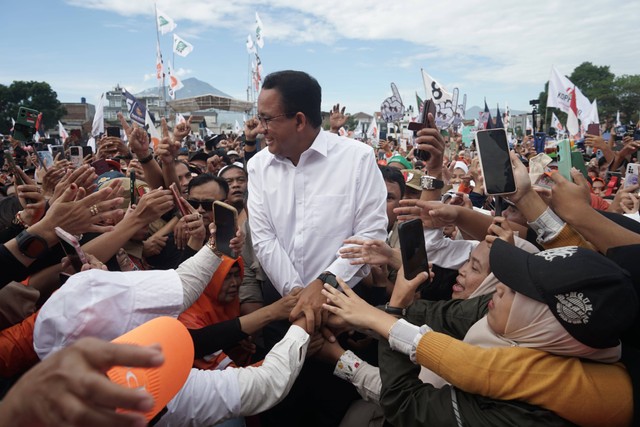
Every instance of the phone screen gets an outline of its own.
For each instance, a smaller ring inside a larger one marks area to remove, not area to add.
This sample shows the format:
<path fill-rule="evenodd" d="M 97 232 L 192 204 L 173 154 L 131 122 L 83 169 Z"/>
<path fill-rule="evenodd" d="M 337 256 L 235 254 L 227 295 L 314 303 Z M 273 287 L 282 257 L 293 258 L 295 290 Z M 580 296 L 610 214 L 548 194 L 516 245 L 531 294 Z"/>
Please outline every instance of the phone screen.
<path fill-rule="evenodd" d="M 399 224 L 398 229 L 402 260 L 404 271 L 404 275 L 407 280 L 413 279 L 420 273 L 428 270 L 428 262 L 423 231 L 422 223 L 420 219 L 415 219 L 410 221 L 404 222 Z"/>
<path fill-rule="evenodd" d="M 130 179 L 130 200 L 132 205 L 137 203 L 136 198 L 136 190 L 135 192 L 136 184 L 136 175 L 134 170 L 131 170 L 129 175 Z"/>
<path fill-rule="evenodd" d="M 516 186 L 511 161 L 509 155 L 509 150 L 506 133 L 504 129 L 492 129 L 486 130 L 478 131 L 476 135 L 477 149 L 484 180 L 486 194 L 490 195 L 513 194 L 516 190 Z"/>
<path fill-rule="evenodd" d="M 216 229 L 216 247 L 224 254 L 234 258 L 237 256 L 234 251 L 229 247 L 229 241 L 235 237 L 237 225 L 237 211 L 234 207 L 222 202 L 215 201 L 214 204 L 214 214 Z"/>
<path fill-rule="evenodd" d="M 120 128 L 118 127 L 107 127 L 106 131 L 108 137 L 115 137 L 120 138 L 121 134 L 120 133 Z"/>
<path fill-rule="evenodd" d="M 600 129 L 599 124 L 593 123 L 591 124 L 589 124 L 587 130 L 587 134 L 595 135 L 596 136 L 600 136 Z"/>
<path fill-rule="evenodd" d="M 172 192 L 174 202 L 175 206 L 178 210 L 180 215 L 180 217 L 188 215 L 190 213 L 188 209 L 183 205 L 180 199 L 180 192 L 179 192 L 176 184 L 172 183 L 169 187 L 169 188 Z"/>

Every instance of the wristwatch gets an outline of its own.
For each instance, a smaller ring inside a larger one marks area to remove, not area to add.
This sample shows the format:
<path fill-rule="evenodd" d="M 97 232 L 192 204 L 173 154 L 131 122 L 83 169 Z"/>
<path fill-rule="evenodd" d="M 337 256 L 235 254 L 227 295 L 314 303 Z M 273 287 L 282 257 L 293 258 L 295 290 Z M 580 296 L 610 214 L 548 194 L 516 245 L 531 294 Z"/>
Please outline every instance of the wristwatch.
<path fill-rule="evenodd" d="M 434 190 L 441 189 L 445 186 L 443 181 L 431 176 L 425 175 L 421 177 L 421 186 L 423 190 Z"/>
<path fill-rule="evenodd" d="M 388 301 L 384 306 L 383 310 L 387 313 L 395 316 L 399 316 L 404 317 L 406 314 L 406 308 L 396 307 L 390 306 Z"/>
<path fill-rule="evenodd" d="M 45 239 L 37 235 L 28 233 L 25 229 L 16 238 L 20 252 L 25 256 L 29 258 L 34 259 L 38 258 L 41 254 L 47 251 L 49 247 Z"/>
<path fill-rule="evenodd" d="M 336 277 L 333 273 L 326 271 L 321 274 L 317 277 L 323 282 L 321 283 L 327 283 L 331 285 L 333 287 L 337 289 L 339 288 L 339 285 L 337 281 Z"/>

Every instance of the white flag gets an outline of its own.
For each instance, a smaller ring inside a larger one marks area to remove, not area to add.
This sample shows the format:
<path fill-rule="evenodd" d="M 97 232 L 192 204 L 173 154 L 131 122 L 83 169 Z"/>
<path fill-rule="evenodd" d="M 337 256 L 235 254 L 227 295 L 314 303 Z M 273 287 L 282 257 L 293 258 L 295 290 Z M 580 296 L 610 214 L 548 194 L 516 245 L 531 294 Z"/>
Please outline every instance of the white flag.
<path fill-rule="evenodd" d="M 162 83 L 164 76 L 163 65 L 163 61 L 161 52 L 159 42 L 157 42 L 157 50 L 156 71 L 156 77 L 158 81 L 159 86 L 163 84 Z"/>
<path fill-rule="evenodd" d="M 155 125 L 149 114 L 149 110 L 147 108 L 145 118 L 145 123 L 148 132 L 151 138 L 151 141 L 154 151 L 156 150 L 161 138 L 160 134 L 155 126 Z"/>
<path fill-rule="evenodd" d="M 616 121 L 615 125 L 616 127 L 621 126 L 622 126 L 622 124 L 620 118 L 620 113 L 618 109 L 616 116 Z"/>
<path fill-rule="evenodd" d="M 234 132 L 236 135 L 240 135 L 242 132 L 242 128 L 241 128 L 239 123 L 237 119 L 235 121 Z"/>
<path fill-rule="evenodd" d="M 209 128 L 205 127 L 206 136 L 208 137 L 214 135 L 212 131 Z"/>
<path fill-rule="evenodd" d="M 366 134 L 367 138 L 375 141 L 379 141 L 379 129 L 374 115 L 368 129 Z"/>
<path fill-rule="evenodd" d="M 176 95 L 175 94 L 176 91 L 182 89 L 184 86 L 180 79 L 176 76 L 170 62 L 168 64 L 168 69 L 169 81 L 168 92 L 171 99 L 174 100 Z"/>
<path fill-rule="evenodd" d="M 257 54 L 256 47 L 250 34 L 247 37 L 247 41 L 246 45 L 247 51 L 249 54 Z"/>
<path fill-rule="evenodd" d="M 570 107 L 567 120 L 566 126 L 570 137 L 573 137 L 579 133 L 580 129 L 578 119 L 577 109 L 576 90 L 575 85 L 570 92 Z"/>
<path fill-rule="evenodd" d="M 533 133 L 533 127 L 530 119 L 527 115 L 526 119 L 525 130 L 531 130 Z"/>
<path fill-rule="evenodd" d="M 571 97 L 571 93 L 575 86 L 570 80 L 563 75 L 554 67 L 552 67 L 551 74 L 549 81 L 549 86 L 547 103 L 547 107 L 555 107 L 568 114 L 570 110 Z M 591 108 L 591 103 L 582 93 L 579 88 L 575 88 L 575 91 L 577 99 L 577 117 L 581 120 L 585 120 L 588 113 Z"/>
<path fill-rule="evenodd" d="M 92 126 L 92 136 L 96 136 L 104 133 L 104 100 L 105 96 L 103 92 L 100 98 L 99 102 L 97 106 Z"/>
<path fill-rule="evenodd" d="M 69 136 L 65 129 L 63 125 L 60 121 L 58 121 L 59 131 L 59 135 L 63 142 L 64 141 L 69 137 L 67 136 Z"/>
<path fill-rule="evenodd" d="M 503 122 L 505 129 L 508 129 L 510 125 L 511 120 L 511 116 L 509 107 L 507 103 L 505 103 L 506 105 L 504 115 Z"/>
<path fill-rule="evenodd" d="M 167 15 L 163 12 L 157 9 L 157 23 L 158 29 L 162 35 L 169 33 L 174 30 L 177 26 L 173 19 L 172 19 Z"/>
<path fill-rule="evenodd" d="M 180 56 L 185 57 L 194 50 L 192 45 L 183 39 L 178 36 L 174 33 L 173 38 L 174 38 L 173 43 L 173 51 Z"/>
<path fill-rule="evenodd" d="M 557 116 L 556 117 L 555 113 L 552 113 L 552 117 L 551 126 L 552 127 L 555 129 L 560 133 L 564 131 L 564 127 L 561 123 Z"/>
<path fill-rule="evenodd" d="M 263 48 L 264 46 L 263 31 L 263 25 L 261 20 L 257 12 L 256 11 L 255 17 L 256 15 L 256 35 L 255 35 L 257 47 Z"/>
<path fill-rule="evenodd" d="M 436 125 L 440 128 L 446 128 L 453 124 L 456 117 L 463 118 L 465 113 L 466 105 L 466 95 L 465 95 L 463 104 L 459 104 L 459 93 L 458 88 L 454 88 L 454 93 L 449 93 L 432 77 L 422 69 L 423 82 L 427 96 L 427 99 L 431 99 L 435 103 L 437 112 L 436 119 Z M 457 123 L 461 123 L 461 118 Z"/>

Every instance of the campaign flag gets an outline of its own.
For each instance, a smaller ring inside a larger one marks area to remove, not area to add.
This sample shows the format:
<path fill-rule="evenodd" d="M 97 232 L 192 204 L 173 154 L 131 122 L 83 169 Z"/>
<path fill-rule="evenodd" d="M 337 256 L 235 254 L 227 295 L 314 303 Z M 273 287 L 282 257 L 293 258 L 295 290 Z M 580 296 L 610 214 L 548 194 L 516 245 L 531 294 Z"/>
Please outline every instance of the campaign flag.
<path fill-rule="evenodd" d="M 551 74 L 549 81 L 549 86 L 547 103 L 547 107 L 555 107 L 568 114 L 570 110 L 571 94 L 574 90 L 577 98 L 576 102 L 577 110 L 577 117 L 583 121 L 591 108 L 591 103 L 573 83 L 568 78 L 563 75 L 554 67 L 552 67 Z"/>
<path fill-rule="evenodd" d="M 419 113 L 421 113 L 424 106 L 424 102 L 423 101 L 417 93 L 417 92 L 415 93 L 418 110 Z"/>
<path fill-rule="evenodd" d="M 162 85 L 162 83 L 164 76 L 163 65 L 163 61 L 159 43 L 159 40 L 157 43 L 157 50 L 156 71 L 156 76 L 159 85 Z"/>
<path fill-rule="evenodd" d="M 399 92 L 395 83 L 391 83 L 392 96 L 385 99 L 382 103 L 380 109 L 383 120 L 387 123 L 389 123 L 401 120 L 404 116 L 405 108 L 402 102 L 401 96 Z"/>
<path fill-rule="evenodd" d="M 35 128 L 36 130 L 36 134 L 34 134 L 34 138 L 37 138 L 37 136 L 43 137 L 45 136 L 44 129 L 44 124 L 42 120 L 43 118 L 43 114 L 44 113 L 40 112 L 37 117 Z"/>
<path fill-rule="evenodd" d="M 622 124 L 620 118 L 620 114 L 619 109 L 616 114 L 616 119 L 615 126 L 617 127 L 622 126 Z"/>
<path fill-rule="evenodd" d="M 556 113 L 552 113 L 552 117 L 551 126 L 552 127 L 558 131 L 560 133 L 565 131 L 564 127 L 561 123 L 557 116 L 554 114 Z"/>
<path fill-rule="evenodd" d="M 173 38 L 173 52 L 180 56 L 185 57 L 193 51 L 193 46 L 185 40 L 181 38 L 174 33 Z"/>
<path fill-rule="evenodd" d="M 578 120 L 577 99 L 575 85 L 573 89 L 570 93 L 571 98 L 570 103 L 570 109 L 568 115 L 566 126 L 570 136 L 572 137 L 578 134 L 580 130 Z"/>
<path fill-rule="evenodd" d="M 98 105 L 97 105 L 92 126 L 92 131 L 91 135 L 94 137 L 104 133 L 104 101 L 105 97 L 104 92 L 100 98 Z"/>
<path fill-rule="evenodd" d="M 256 19 L 256 32 L 255 37 L 257 46 L 261 48 L 265 47 L 264 46 L 263 29 L 263 24 L 257 12 L 256 13 L 255 15 Z"/>
<path fill-rule="evenodd" d="M 489 108 L 488 107 L 485 98 L 485 102 L 484 111 L 483 111 L 479 113 L 479 117 L 478 130 L 481 130 L 490 129 L 494 128 Z"/>
<path fill-rule="evenodd" d="M 145 125 L 150 136 L 151 141 L 154 151 L 156 150 L 161 138 L 160 134 L 157 129 L 150 115 L 148 110 L 145 110 Z"/>
<path fill-rule="evenodd" d="M 59 120 L 58 123 L 59 135 L 63 142 L 64 141 L 69 137 L 67 136 L 69 136 L 65 129 L 63 125 Z"/>
<path fill-rule="evenodd" d="M 445 128 L 451 126 L 457 117 L 460 123 L 464 114 L 465 105 L 458 103 L 459 92 L 456 87 L 452 93 L 447 92 L 437 81 L 422 69 L 423 82 L 427 95 L 427 99 L 431 99 L 436 106 L 436 125 L 440 128 Z M 466 105 L 466 95 L 465 97 L 465 103 Z"/>
<path fill-rule="evenodd" d="M 375 141 L 379 141 L 379 129 L 374 115 L 367 131 L 366 136 L 367 138 Z"/>
<path fill-rule="evenodd" d="M 132 121 L 136 122 L 138 125 L 143 126 L 146 124 L 146 107 L 140 102 L 131 94 L 127 90 L 123 88 L 122 91 L 123 95 L 125 98 L 128 109 L 129 115 Z"/>
<path fill-rule="evenodd" d="M 205 132 L 207 137 L 213 136 L 215 134 L 207 127 L 205 127 Z"/>
<path fill-rule="evenodd" d="M 506 130 L 508 127 L 509 129 L 511 118 L 510 110 L 507 103 L 505 106 L 505 111 L 503 114 L 503 122 Z"/>
<path fill-rule="evenodd" d="M 234 132 L 236 135 L 240 135 L 242 133 L 242 129 L 237 119 L 236 118 L 234 128 Z"/>
<path fill-rule="evenodd" d="M 174 100 L 176 91 L 182 89 L 184 86 L 180 79 L 175 75 L 175 72 L 171 66 L 171 63 L 168 63 L 168 69 L 169 81 L 168 92 L 171 99 Z"/>
<path fill-rule="evenodd" d="M 172 19 L 165 13 L 159 10 L 156 11 L 157 17 L 157 25 L 158 29 L 162 35 L 172 32 L 177 26 L 173 19 Z"/>
<path fill-rule="evenodd" d="M 497 106 L 496 121 L 496 128 L 504 128 L 506 129 L 504 125 L 502 120 L 502 116 L 499 109 L 499 105 Z"/>
<path fill-rule="evenodd" d="M 251 36 L 252 35 L 248 35 L 246 44 L 247 52 L 250 54 L 257 54 L 256 46 L 255 45 Z"/>

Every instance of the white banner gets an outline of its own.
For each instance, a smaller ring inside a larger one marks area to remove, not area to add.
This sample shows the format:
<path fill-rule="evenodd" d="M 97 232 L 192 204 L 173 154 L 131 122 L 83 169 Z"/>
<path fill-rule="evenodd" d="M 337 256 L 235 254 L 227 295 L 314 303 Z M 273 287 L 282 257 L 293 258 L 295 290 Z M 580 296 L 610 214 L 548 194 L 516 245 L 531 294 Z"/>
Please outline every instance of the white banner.
<path fill-rule="evenodd" d="M 575 85 L 566 77 L 559 72 L 555 67 L 552 67 L 551 74 L 549 81 L 549 86 L 547 103 L 547 107 L 555 107 L 566 113 L 570 112 L 571 92 Z M 576 87 L 576 92 L 578 115 L 579 120 L 586 120 L 588 114 L 591 108 L 591 103 L 582 93 L 579 88 Z"/>
<path fill-rule="evenodd" d="M 177 26 L 173 19 L 171 19 L 168 15 L 161 11 L 157 9 L 157 23 L 158 29 L 162 35 L 164 35 L 174 30 Z"/>
<path fill-rule="evenodd" d="M 421 70 L 425 89 L 427 95 L 427 99 L 432 99 L 436 106 L 437 117 L 436 118 L 436 125 L 440 128 L 446 128 L 452 125 L 457 125 L 463 121 L 466 107 L 466 96 L 464 94 L 463 103 L 459 105 L 459 93 L 458 88 L 454 88 L 453 93 L 449 93 L 439 83 L 423 70 Z"/>
<path fill-rule="evenodd" d="M 183 39 L 178 36 L 174 33 L 173 47 L 173 51 L 180 56 L 185 57 L 194 50 L 192 45 Z"/>

